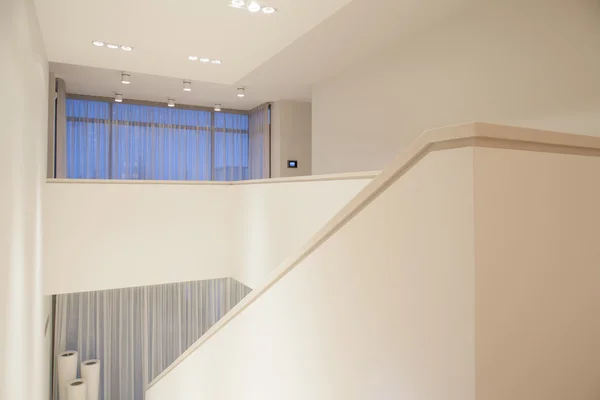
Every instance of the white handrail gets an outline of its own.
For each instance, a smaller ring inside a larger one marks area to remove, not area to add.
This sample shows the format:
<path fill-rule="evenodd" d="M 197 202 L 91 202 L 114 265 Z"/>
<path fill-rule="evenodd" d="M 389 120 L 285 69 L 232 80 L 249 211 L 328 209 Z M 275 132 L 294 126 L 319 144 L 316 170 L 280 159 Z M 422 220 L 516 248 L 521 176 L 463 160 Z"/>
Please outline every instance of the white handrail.
<path fill-rule="evenodd" d="M 262 184 L 285 183 L 312 182 L 363 179 L 372 179 L 381 171 L 365 171 L 361 172 L 334 174 L 315 175 L 264 179 L 233 181 L 196 181 L 174 180 L 132 180 L 110 179 L 76 179 L 54 178 L 48 178 L 46 182 L 52 184 L 121 184 L 182 185 L 199 185 L 228 186 L 249 185 Z"/>

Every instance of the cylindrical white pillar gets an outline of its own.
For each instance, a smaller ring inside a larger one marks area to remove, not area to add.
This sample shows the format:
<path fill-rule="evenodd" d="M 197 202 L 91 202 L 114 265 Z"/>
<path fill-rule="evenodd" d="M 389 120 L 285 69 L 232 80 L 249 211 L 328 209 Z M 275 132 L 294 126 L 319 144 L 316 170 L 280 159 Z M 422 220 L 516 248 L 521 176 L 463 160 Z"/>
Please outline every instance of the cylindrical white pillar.
<path fill-rule="evenodd" d="M 78 352 L 76 351 L 66 351 L 61 353 L 57 357 L 57 373 L 59 393 L 59 400 L 67 400 L 67 388 L 70 382 L 77 378 Z"/>
<path fill-rule="evenodd" d="M 69 382 L 67 388 L 67 400 L 86 400 L 87 392 L 87 387 L 86 383 L 84 379 L 76 379 Z"/>
<path fill-rule="evenodd" d="M 99 394 L 100 368 L 100 360 L 96 359 L 86 360 L 81 363 L 81 378 L 85 380 L 87 387 L 87 400 L 98 400 Z"/>

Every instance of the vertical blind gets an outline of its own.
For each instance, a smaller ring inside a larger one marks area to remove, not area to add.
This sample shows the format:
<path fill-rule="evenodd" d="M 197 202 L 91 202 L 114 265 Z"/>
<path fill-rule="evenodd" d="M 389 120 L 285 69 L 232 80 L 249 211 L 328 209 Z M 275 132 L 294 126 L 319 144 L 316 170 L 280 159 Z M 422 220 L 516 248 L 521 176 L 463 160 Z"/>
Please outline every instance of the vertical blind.
<path fill-rule="evenodd" d="M 66 98 L 66 177 L 78 179 L 135 179 L 166 180 L 213 180 L 228 181 L 249 179 L 249 118 L 247 114 L 173 108 L 136 104 L 117 103 L 77 98 Z"/>

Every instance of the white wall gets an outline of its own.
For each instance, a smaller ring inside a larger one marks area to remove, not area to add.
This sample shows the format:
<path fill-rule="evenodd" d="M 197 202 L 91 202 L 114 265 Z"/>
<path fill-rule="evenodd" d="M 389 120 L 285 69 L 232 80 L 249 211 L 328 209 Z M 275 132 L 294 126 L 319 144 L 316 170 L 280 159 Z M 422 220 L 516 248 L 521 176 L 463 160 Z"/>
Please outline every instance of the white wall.
<path fill-rule="evenodd" d="M 600 289 L 600 249 L 598 245 L 600 234 L 600 158 L 546 153 L 476 148 L 474 169 L 475 183 L 476 280 L 477 400 L 562 400 L 566 399 L 595 400 L 600 394 Z"/>
<path fill-rule="evenodd" d="M 312 169 L 311 143 L 312 131 L 312 116 L 311 103 L 284 100 L 274 102 L 271 106 L 271 174 L 272 178 L 285 177 L 304 176 L 311 175 Z M 298 160 L 298 168 L 295 169 L 287 168 L 287 160 Z"/>
<path fill-rule="evenodd" d="M 266 276 L 302 245 L 327 222 L 371 180 L 369 179 L 353 179 L 334 181 L 315 181 L 311 182 L 250 185 L 239 186 L 240 194 L 237 199 L 244 203 L 238 209 L 242 211 L 241 248 L 243 255 L 241 261 L 235 265 L 236 271 L 233 276 L 238 280 L 253 288 L 262 283 Z"/>
<path fill-rule="evenodd" d="M 45 287 L 46 294 L 96 290 L 202 279 L 211 279 L 230 276 L 230 267 L 234 261 L 230 248 L 233 201 L 227 185 L 145 184 L 124 184 L 48 183 L 45 188 L 44 217 L 44 255 L 46 272 Z"/>
<path fill-rule="evenodd" d="M 44 328 L 45 316 L 43 312 L 41 252 L 41 185 L 45 177 L 48 91 L 48 65 L 32 0 L 1 0 L 0 6 L 0 85 L 2 92 L 0 99 L 0 325 L 0 399 L 49 399 L 47 380 L 42 374 L 49 362 L 49 354 L 44 356 Z"/>
<path fill-rule="evenodd" d="M 600 51 L 600 3 L 596 0 L 508 0 L 479 3 L 478 8 L 442 23 L 429 30 L 404 38 L 394 46 L 377 53 L 335 76 L 313 87 L 313 103 L 312 174 L 382 169 L 397 154 L 426 129 L 476 120 L 595 135 L 600 134 Z"/>
<path fill-rule="evenodd" d="M 149 390 L 146 396 L 147 400 L 208 398 L 218 400 L 277 400 L 379 399 L 470 400 L 475 399 L 474 339 L 473 149 L 458 149 L 429 155 L 358 214 L 316 250 Z"/>
<path fill-rule="evenodd" d="M 53 294 L 196 280 L 231 276 L 253 288 L 293 250 L 299 247 L 371 180 L 363 176 L 356 179 L 278 183 L 257 183 L 236 185 L 169 183 L 100 183 L 50 182 L 45 185 L 44 219 L 45 294 Z"/>
<path fill-rule="evenodd" d="M 241 308 L 147 391 L 147 400 L 166 399 L 184 400 L 205 397 L 221 400 L 240 399 L 357 399 L 384 398 L 505 400 L 562 399 L 597 400 L 599 392 L 600 370 L 600 290 L 600 250 L 596 242 L 600 234 L 600 183 L 600 144 L 596 141 L 541 132 L 506 130 L 495 143 L 487 142 L 485 134 L 502 134 L 502 127 L 475 128 L 482 147 L 493 144 L 507 148 L 478 147 L 436 151 L 423 158 L 312 252 L 296 264 L 291 260 Z M 452 129 L 436 132 L 441 141 L 451 138 Z M 549 138 L 546 144 L 533 145 L 545 135 Z M 377 193 L 378 188 L 370 186 L 368 193 Z M 381 175 L 392 176 L 391 169 Z"/>

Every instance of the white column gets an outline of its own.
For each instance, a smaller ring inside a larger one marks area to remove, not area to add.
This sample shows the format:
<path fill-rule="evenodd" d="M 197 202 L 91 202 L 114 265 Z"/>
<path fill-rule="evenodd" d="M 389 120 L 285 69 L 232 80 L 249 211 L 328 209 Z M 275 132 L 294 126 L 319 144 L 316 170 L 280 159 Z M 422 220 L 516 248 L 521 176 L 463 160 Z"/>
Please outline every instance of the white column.
<path fill-rule="evenodd" d="M 41 190 L 45 175 L 47 116 L 48 65 L 32 0 L 1 0 L 0 5 L 0 136 L 0 399 L 48 399 L 47 380 L 42 378 L 43 365 L 49 361 L 43 350 L 44 338 L 44 324 L 42 288 L 41 241 Z"/>

